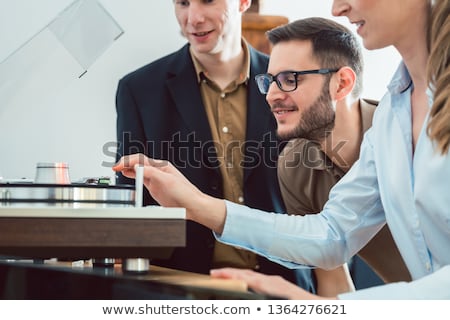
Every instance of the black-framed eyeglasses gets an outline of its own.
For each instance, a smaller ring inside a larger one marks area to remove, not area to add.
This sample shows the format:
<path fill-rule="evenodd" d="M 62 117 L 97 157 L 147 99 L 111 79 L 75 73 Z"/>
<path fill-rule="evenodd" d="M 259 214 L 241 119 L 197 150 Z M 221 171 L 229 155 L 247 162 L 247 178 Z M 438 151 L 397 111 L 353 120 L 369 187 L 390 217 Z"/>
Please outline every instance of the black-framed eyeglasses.
<path fill-rule="evenodd" d="M 283 71 L 275 75 L 269 73 L 256 75 L 255 78 L 259 91 L 263 94 L 267 94 L 271 83 L 275 81 L 277 85 L 280 90 L 285 92 L 289 92 L 293 91 L 297 89 L 298 81 L 298 76 L 308 74 L 321 74 L 323 75 L 339 71 L 339 68 L 331 69 L 327 68 L 325 69 L 320 69 L 300 71 Z"/>

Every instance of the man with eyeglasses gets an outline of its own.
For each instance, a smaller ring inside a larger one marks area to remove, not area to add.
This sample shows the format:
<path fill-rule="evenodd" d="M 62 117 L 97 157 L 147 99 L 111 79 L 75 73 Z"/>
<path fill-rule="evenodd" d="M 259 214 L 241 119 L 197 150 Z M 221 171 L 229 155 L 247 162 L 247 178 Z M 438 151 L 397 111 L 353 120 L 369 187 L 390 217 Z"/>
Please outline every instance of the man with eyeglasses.
<path fill-rule="evenodd" d="M 255 76 L 261 94 L 266 94 L 266 98 L 277 121 L 277 133 L 280 138 L 290 140 L 278 159 L 278 175 L 282 194 L 288 213 L 303 215 L 320 211 L 327 200 L 330 189 L 349 169 L 357 159 L 364 132 L 371 126 L 371 122 L 376 102 L 359 99 L 362 88 L 362 77 L 363 65 L 361 49 L 356 39 L 349 30 L 337 23 L 323 18 L 311 18 L 296 21 L 268 32 L 268 37 L 273 47 L 267 73 Z M 386 282 L 405 280 L 410 278 L 403 261 L 393 241 L 388 228 L 384 227 L 375 239 L 359 253 Z M 322 296 L 334 296 L 354 289 L 346 264 L 334 270 L 314 269 L 313 275 L 317 285 L 317 293 Z M 356 272 L 366 271 L 359 266 Z"/>

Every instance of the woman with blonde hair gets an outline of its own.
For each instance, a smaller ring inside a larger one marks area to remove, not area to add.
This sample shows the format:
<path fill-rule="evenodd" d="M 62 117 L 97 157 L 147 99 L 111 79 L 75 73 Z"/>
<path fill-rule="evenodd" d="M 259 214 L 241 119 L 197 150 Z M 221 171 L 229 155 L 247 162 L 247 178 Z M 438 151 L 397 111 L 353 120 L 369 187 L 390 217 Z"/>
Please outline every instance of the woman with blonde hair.
<path fill-rule="evenodd" d="M 397 282 L 337 295 L 338 299 L 450 299 L 450 150 L 450 109 L 449 98 L 450 84 L 449 61 L 449 0 L 333 0 L 332 14 L 336 16 L 345 16 L 355 25 L 365 47 L 370 50 L 393 46 L 400 53 L 402 60 L 376 110 L 372 126 L 364 136 L 359 159 L 350 170 L 331 190 L 329 199 L 320 214 L 303 216 L 266 213 L 227 201 L 210 197 L 200 192 L 170 164 L 136 155 L 123 159 L 114 169 L 134 178 L 134 164 L 145 162 L 145 185 L 161 205 L 185 207 L 187 218 L 203 224 L 213 230 L 219 240 L 231 245 L 250 249 L 279 263 L 294 268 L 313 266 L 329 269 L 342 264 L 355 254 L 387 223 L 412 278 L 412 282 Z M 249 270 L 228 269 L 211 270 L 214 277 L 243 279 L 253 291 L 294 299 L 321 299 L 276 276 L 269 277 Z"/>

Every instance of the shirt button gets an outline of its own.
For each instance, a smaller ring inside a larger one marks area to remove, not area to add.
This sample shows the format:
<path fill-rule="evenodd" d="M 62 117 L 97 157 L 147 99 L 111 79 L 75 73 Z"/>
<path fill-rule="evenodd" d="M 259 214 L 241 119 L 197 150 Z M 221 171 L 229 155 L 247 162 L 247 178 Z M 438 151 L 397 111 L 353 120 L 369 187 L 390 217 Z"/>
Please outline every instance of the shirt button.
<path fill-rule="evenodd" d="M 223 134 L 224 133 L 228 133 L 229 131 L 228 127 L 224 126 L 222 129 Z"/>
<path fill-rule="evenodd" d="M 220 97 L 223 98 L 227 97 L 226 96 L 226 94 L 225 93 L 221 93 Z"/>
<path fill-rule="evenodd" d="M 244 201 L 244 198 L 241 196 L 238 197 L 238 202 L 241 203 L 245 202 Z"/>
<path fill-rule="evenodd" d="M 431 269 L 431 265 L 428 261 L 425 265 L 427 271 L 430 271 Z"/>

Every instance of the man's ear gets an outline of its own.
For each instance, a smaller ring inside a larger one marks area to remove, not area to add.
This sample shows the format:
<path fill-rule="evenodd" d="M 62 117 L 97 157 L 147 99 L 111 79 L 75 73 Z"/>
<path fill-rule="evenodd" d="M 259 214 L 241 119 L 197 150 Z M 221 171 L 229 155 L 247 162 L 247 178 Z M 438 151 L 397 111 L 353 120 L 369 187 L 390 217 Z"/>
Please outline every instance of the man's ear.
<path fill-rule="evenodd" d="M 252 0 L 240 0 L 240 4 L 239 9 L 241 13 L 243 13 L 249 9 L 251 5 Z"/>
<path fill-rule="evenodd" d="M 352 68 L 346 66 L 341 68 L 336 72 L 334 76 L 335 80 L 332 83 L 331 88 L 331 95 L 334 100 L 341 100 L 346 98 L 352 92 L 356 82 L 356 75 Z"/>

